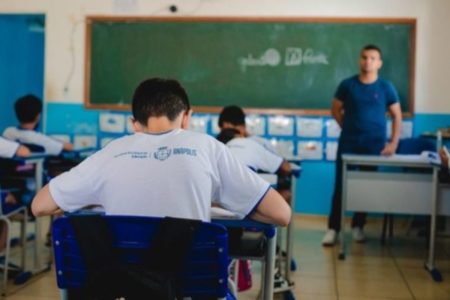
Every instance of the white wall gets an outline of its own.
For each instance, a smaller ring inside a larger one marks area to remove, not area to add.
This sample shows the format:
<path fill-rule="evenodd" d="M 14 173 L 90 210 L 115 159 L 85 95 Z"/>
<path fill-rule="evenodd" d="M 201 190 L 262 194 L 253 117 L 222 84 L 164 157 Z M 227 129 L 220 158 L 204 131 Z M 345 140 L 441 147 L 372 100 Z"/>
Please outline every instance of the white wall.
<path fill-rule="evenodd" d="M 154 15 L 205 16 L 276 16 L 361 17 L 398 17 L 417 18 L 416 67 L 416 85 L 415 90 L 416 98 L 415 111 L 421 113 L 430 113 L 437 112 L 450 113 L 450 103 L 448 99 L 450 80 L 450 32 L 450 0 L 379 0 L 375 1 L 359 0 L 176 0 L 170 1 L 166 0 L 1 0 L 0 13 L 46 13 L 46 53 L 45 76 L 45 97 L 47 101 L 83 103 L 84 77 L 85 28 L 84 20 L 86 15 L 141 15 L 150 16 Z M 131 3 L 130 12 L 119 11 L 117 3 Z M 178 12 L 174 15 L 168 9 L 171 4 L 178 6 Z"/>

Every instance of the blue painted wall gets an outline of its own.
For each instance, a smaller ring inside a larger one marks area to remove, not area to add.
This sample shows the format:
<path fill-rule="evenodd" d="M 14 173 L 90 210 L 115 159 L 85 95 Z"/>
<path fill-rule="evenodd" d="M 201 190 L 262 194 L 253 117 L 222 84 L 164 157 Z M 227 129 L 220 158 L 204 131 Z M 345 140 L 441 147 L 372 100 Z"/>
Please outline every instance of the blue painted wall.
<path fill-rule="evenodd" d="M 21 96 L 28 93 L 32 93 L 41 98 L 43 97 L 44 77 L 44 43 L 45 15 L 22 15 L 0 14 L 0 118 L 0 132 L 3 132 L 4 128 L 8 126 L 17 124 L 13 109 L 13 105 L 16 99 Z"/>

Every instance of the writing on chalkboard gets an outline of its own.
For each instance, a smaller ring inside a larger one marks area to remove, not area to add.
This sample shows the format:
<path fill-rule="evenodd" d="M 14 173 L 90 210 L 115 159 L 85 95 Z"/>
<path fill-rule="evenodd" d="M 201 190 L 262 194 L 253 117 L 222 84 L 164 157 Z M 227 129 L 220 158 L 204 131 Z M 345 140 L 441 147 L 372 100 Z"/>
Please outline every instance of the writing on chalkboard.
<path fill-rule="evenodd" d="M 323 53 L 319 52 L 315 52 L 313 48 L 306 48 L 304 51 L 302 48 L 294 47 L 287 47 L 284 52 L 285 53 L 284 60 L 284 65 L 289 67 L 298 66 L 305 64 L 322 64 L 327 65 L 329 64 L 327 55 Z M 248 67 L 262 67 L 267 66 L 274 67 L 278 66 L 282 63 L 283 59 L 279 51 L 273 48 L 269 48 L 262 53 L 259 57 L 254 57 L 254 54 L 249 54 L 245 57 L 241 57 L 238 61 L 241 67 L 241 69 L 244 73 Z"/>
<path fill-rule="evenodd" d="M 87 108 L 129 109 L 134 88 L 142 79 L 155 76 L 178 79 L 188 92 L 195 111 L 216 112 L 223 106 L 237 103 L 253 112 L 293 114 L 314 113 L 329 113 L 330 102 L 337 87 L 342 80 L 355 74 L 358 70 L 358 58 L 361 47 L 367 44 L 375 44 L 383 49 L 384 61 L 380 76 L 392 82 L 397 89 L 403 112 L 411 112 L 414 106 L 414 62 L 415 20 L 409 19 L 293 19 L 273 18 L 261 19 L 241 18 L 150 18 L 116 17 L 92 17 L 86 23 L 87 37 L 85 97 Z"/>

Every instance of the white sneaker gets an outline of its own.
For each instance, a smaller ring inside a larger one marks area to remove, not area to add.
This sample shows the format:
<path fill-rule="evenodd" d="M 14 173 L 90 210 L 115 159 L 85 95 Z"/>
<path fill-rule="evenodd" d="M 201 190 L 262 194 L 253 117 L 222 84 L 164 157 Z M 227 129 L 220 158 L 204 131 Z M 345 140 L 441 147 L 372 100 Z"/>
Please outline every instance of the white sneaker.
<path fill-rule="evenodd" d="M 336 230 L 332 229 L 328 229 L 323 238 L 322 243 L 323 246 L 333 246 L 336 244 L 337 240 L 337 234 Z"/>
<path fill-rule="evenodd" d="M 365 234 L 364 233 L 362 229 L 363 228 L 358 227 L 354 227 L 352 230 L 353 240 L 359 243 L 364 243 L 366 240 Z"/>

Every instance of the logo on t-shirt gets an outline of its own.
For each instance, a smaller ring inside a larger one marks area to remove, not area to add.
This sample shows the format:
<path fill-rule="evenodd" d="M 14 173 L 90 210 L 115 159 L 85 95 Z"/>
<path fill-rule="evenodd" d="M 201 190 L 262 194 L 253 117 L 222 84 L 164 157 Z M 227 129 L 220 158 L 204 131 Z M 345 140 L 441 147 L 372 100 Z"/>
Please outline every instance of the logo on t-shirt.
<path fill-rule="evenodd" d="M 172 150 L 167 147 L 160 147 L 154 154 L 154 158 L 159 160 L 162 161 L 163 161 L 170 157 L 171 153 Z"/>

